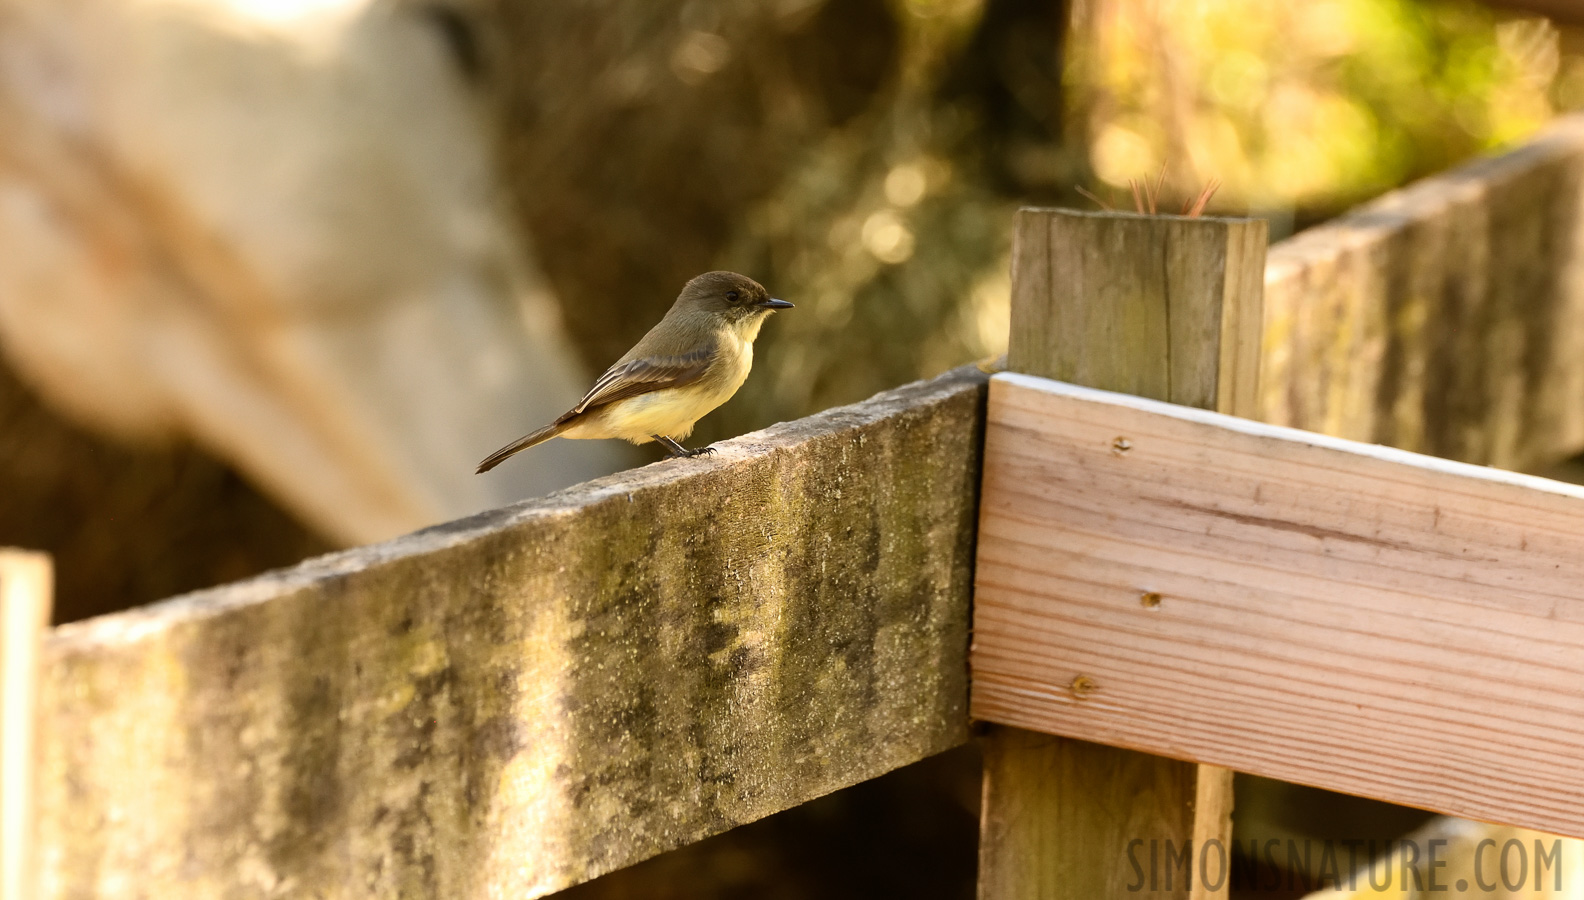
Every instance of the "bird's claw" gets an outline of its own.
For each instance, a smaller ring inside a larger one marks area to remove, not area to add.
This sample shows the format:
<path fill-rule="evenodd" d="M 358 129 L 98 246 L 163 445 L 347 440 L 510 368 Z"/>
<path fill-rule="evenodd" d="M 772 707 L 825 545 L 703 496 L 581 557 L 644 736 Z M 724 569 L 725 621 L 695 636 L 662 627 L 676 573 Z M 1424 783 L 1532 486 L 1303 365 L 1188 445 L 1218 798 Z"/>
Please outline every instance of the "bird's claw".
<path fill-rule="evenodd" d="M 684 447 L 672 438 L 657 434 L 652 437 L 668 450 L 668 458 L 691 458 L 703 455 L 712 455 L 716 452 L 714 448 L 708 446 L 690 450 Z"/>

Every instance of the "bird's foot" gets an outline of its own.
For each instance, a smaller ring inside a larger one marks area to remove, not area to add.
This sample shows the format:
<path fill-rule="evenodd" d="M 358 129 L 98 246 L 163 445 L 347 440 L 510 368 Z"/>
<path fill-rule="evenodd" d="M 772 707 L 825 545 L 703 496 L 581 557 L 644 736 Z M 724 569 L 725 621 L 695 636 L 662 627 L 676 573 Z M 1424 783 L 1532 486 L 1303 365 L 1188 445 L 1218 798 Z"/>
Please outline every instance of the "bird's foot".
<path fill-rule="evenodd" d="M 691 458 L 703 455 L 712 455 L 717 451 L 712 447 L 703 447 L 689 450 L 670 437 L 656 434 L 652 437 L 668 450 L 668 458 Z"/>

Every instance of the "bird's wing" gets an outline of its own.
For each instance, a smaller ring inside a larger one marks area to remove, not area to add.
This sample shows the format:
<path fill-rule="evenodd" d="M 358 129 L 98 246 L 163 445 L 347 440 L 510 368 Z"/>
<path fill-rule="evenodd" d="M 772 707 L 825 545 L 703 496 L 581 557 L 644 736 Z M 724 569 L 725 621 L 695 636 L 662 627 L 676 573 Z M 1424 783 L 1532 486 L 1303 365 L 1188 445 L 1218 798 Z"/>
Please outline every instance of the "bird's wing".
<path fill-rule="evenodd" d="M 682 355 L 638 358 L 615 364 L 600 378 L 584 398 L 568 413 L 568 417 L 582 413 L 591 408 L 662 389 L 681 387 L 699 380 L 705 373 L 716 355 L 715 348 L 710 347 Z"/>

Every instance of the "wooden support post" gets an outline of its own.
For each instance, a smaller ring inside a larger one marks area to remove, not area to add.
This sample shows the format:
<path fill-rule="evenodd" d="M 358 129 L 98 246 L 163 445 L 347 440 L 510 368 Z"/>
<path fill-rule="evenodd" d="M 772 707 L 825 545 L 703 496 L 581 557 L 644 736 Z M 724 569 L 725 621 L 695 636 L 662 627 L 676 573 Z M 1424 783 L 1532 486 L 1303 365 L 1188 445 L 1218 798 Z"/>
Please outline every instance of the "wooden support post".
<path fill-rule="evenodd" d="M 0 900 L 31 900 L 35 896 L 32 881 L 33 831 L 32 799 L 35 764 L 35 708 L 38 680 L 38 659 L 42 631 L 50 622 L 52 574 L 50 560 L 46 554 L 0 548 Z"/>
<path fill-rule="evenodd" d="M 1026 209 L 1017 213 L 1014 240 L 1009 368 L 1015 371 L 1248 417 L 1256 415 L 1266 234 L 1264 220 L 1193 219 Z M 979 893 L 981 900 L 1102 900 L 1125 897 L 1210 899 L 1227 896 L 1226 855 L 1209 854 L 1207 877 L 1184 878 L 1186 868 L 1170 866 L 1191 839 L 1193 874 L 1199 875 L 1200 851 L 1211 839 L 1230 851 L 1231 776 L 1228 770 L 993 725 L 986 739 Z"/>

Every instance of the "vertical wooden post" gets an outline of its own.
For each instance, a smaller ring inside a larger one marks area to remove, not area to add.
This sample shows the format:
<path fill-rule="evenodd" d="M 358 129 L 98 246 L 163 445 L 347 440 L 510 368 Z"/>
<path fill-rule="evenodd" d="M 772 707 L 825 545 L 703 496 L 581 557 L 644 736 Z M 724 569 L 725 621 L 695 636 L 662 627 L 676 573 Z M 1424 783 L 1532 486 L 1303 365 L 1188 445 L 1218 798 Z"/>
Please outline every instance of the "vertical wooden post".
<path fill-rule="evenodd" d="M 1196 219 L 1025 209 L 1016 215 L 1008 368 L 1020 372 L 1249 417 L 1256 413 L 1266 233 L 1264 220 Z M 1213 838 L 1230 852 L 1231 773 L 1227 770 L 995 725 L 986 736 L 979 895 L 982 900 L 1099 900 L 1140 897 L 1197 900 L 1227 896 L 1226 855 L 1209 854 L 1208 878 L 1198 878 L 1199 852 Z M 1168 839 L 1178 855 L 1191 839 L 1193 879 L 1185 879 L 1182 867 L 1169 872 Z"/>
<path fill-rule="evenodd" d="M 38 660 L 42 633 L 49 623 L 52 592 L 52 568 L 47 554 L 0 548 L 0 900 L 33 900 L 33 792 L 35 772 L 35 712 L 38 678 Z"/>

